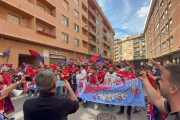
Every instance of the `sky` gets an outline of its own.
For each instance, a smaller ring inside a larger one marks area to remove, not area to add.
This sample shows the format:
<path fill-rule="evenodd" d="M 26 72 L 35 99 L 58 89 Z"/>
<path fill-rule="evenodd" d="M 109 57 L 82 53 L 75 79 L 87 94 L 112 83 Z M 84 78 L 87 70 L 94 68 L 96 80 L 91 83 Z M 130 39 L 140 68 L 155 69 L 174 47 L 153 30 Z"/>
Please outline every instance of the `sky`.
<path fill-rule="evenodd" d="M 97 0 L 98 3 L 105 15 L 109 21 L 115 32 L 114 40 L 115 39 L 119 39 L 123 37 L 123 36 L 127 37 L 125 36 L 138 33 L 143 33 L 143 31 L 145 23 L 146 15 L 147 15 L 149 6 L 150 0 Z"/>

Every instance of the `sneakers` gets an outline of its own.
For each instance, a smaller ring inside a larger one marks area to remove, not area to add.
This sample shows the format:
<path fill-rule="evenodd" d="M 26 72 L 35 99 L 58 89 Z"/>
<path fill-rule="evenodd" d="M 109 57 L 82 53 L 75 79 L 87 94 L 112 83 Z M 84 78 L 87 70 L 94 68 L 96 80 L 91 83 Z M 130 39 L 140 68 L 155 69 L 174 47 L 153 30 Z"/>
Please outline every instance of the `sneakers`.
<path fill-rule="evenodd" d="M 30 96 L 30 94 L 26 94 L 26 96 Z"/>
<path fill-rule="evenodd" d="M 130 120 L 131 120 L 131 115 L 127 115 L 127 119 Z"/>
<path fill-rule="evenodd" d="M 67 95 L 64 96 L 67 98 Z"/>
<path fill-rule="evenodd" d="M 31 97 L 34 97 L 34 94 L 32 94 Z"/>
<path fill-rule="evenodd" d="M 133 114 L 140 114 L 141 110 L 142 109 L 134 109 Z"/>
<path fill-rule="evenodd" d="M 98 108 L 98 104 L 96 102 L 94 105 L 94 110 L 97 110 Z"/>
<path fill-rule="evenodd" d="M 101 109 L 105 110 L 108 110 L 110 108 L 107 107 L 105 107 Z"/>
<path fill-rule="evenodd" d="M 62 98 L 64 96 L 62 95 L 59 97 Z"/>
<path fill-rule="evenodd" d="M 120 111 L 116 114 L 119 115 L 124 114 L 124 112 Z"/>

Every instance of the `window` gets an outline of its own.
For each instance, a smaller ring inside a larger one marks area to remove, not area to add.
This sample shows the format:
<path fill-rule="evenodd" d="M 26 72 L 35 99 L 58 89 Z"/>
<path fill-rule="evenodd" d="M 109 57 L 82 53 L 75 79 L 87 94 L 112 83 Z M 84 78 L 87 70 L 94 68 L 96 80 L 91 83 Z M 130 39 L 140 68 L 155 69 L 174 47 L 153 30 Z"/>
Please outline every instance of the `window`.
<path fill-rule="evenodd" d="M 164 13 L 161 17 L 161 23 L 164 19 Z"/>
<path fill-rule="evenodd" d="M 169 28 L 168 23 L 167 25 L 166 23 L 167 31 Z"/>
<path fill-rule="evenodd" d="M 75 10 L 74 11 L 74 16 L 77 18 L 79 18 L 79 12 Z"/>
<path fill-rule="evenodd" d="M 160 34 L 158 34 L 157 39 L 160 39 Z"/>
<path fill-rule="evenodd" d="M 123 58 L 126 59 L 126 57 Z"/>
<path fill-rule="evenodd" d="M 167 16 L 168 11 L 166 7 L 165 12 Z"/>
<path fill-rule="evenodd" d="M 38 4 L 38 8 L 39 8 L 44 11 L 45 11 L 45 7 L 41 6 L 43 5 Z"/>
<path fill-rule="evenodd" d="M 163 49 L 166 47 L 166 42 L 164 42 L 162 43 Z"/>
<path fill-rule="evenodd" d="M 131 44 L 128 45 L 131 46 Z"/>
<path fill-rule="evenodd" d="M 156 17 L 158 17 L 158 12 L 157 10 Z"/>
<path fill-rule="evenodd" d="M 68 35 L 64 33 L 62 33 L 62 41 L 68 43 Z"/>
<path fill-rule="evenodd" d="M 129 57 L 129 59 L 132 59 L 132 57 Z"/>
<path fill-rule="evenodd" d="M 126 53 L 124 53 L 124 56 L 126 56 Z"/>
<path fill-rule="evenodd" d="M 133 48 L 129 48 L 129 51 L 133 50 L 131 49 Z"/>
<path fill-rule="evenodd" d="M 79 0 L 74 0 L 74 1 L 78 6 L 79 4 Z"/>
<path fill-rule="evenodd" d="M 131 51 L 129 54 L 130 55 L 132 55 Z"/>
<path fill-rule="evenodd" d="M 169 47 L 170 42 L 171 41 L 167 40 L 167 44 Z"/>
<path fill-rule="evenodd" d="M 124 52 L 126 52 L 126 49 L 124 49 Z"/>
<path fill-rule="evenodd" d="M 102 47 L 104 47 L 104 43 L 102 41 Z"/>
<path fill-rule="evenodd" d="M 96 34 L 100 35 L 99 34 L 99 31 L 97 30 L 96 29 Z"/>
<path fill-rule="evenodd" d="M 156 27 L 158 30 L 159 26 L 159 22 Z"/>
<path fill-rule="evenodd" d="M 99 39 L 96 39 L 96 41 L 99 45 Z"/>
<path fill-rule="evenodd" d="M 171 39 L 171 44 L 173 44 L 173 36 L 169 39 Z"/>
<path fill-rule="evenodd" d="M 126 41 L 123 42 L 126 43 Z"/>
<path fill-rule="evenodd" d="M 79 32 L 79 26 L 76 24 L 74 24 L 74 30 L 77 32 Z"/>
<path fill-rule="evenodd" d="M 40 26 L 37 26 L 37 30 L 39 30 L 43 32 L 45 32 L 45 28 Z"/>
<path fill-rule="evenodd" d="M 172 25 L 172 19 L 170 19 L 170 28 Z"/>
<path fill-rule="evenodd" d="M 69 4 L 66 0 L 62 0 L 62 5 L 67 11 L 69 8 Z"/>
<path fill-rule="evenodd" d="M 62 24 L 63 24 L 67 26 L 68 26 L 68 18 L 67 18 L 64 16 L 62 16 Z"/>
<path fill-rule="evenodd" d="M 99 53 L 99 49 L 97 48 L 96 52 Z"/>
<path fill-rule="evenodd" d="M 20 18 L 10 14 L 8 14 L 8 21 L 12 23 L 14 23 L 18 25 L 20 25 Z"/>
<path fill-rule="evenodd" d="M 78 46 L 79 46 L 79 40 L 77 39 L 75 39 L 75 45 Z"/>
<path fill-rule="evenodd" d="M 96 20 L 96 24 L 99 25 L 98 20 Z"/>
<path fill-rule="evenodd" d="M 128 41 L 131 42 L 131 40 Z"/>
<path fill-rule="evenodd" d="M 102 55 L 104 55 L 104 51 L 102 51 Z"/>
<path fill-rule="evenodd" d="M 160 8 L 162 8 L 163 4 L 163 0 L 162 1 L 160 4 Z"/>
<path fill-rule="evenodd" d="M 126 45 L 123 46 L 126 47 Z"/>
<path fill-rule="evenodd" d="M 171 8 L 171 2 L 169 2 L 169 6 L 168 4 L 169 7 L 169 11 Z"/>
<path fill-rule="evenodd" d="M 162 33 L 163 36 L 165 32 L 165 28 L 163 28 Z"/>

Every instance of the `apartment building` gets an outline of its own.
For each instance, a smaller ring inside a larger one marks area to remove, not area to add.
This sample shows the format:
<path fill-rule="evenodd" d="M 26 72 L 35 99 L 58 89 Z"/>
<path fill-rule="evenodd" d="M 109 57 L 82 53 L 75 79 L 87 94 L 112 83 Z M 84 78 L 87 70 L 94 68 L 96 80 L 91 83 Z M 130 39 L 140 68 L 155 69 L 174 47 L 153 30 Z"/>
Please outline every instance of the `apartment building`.
<path fill-rule="evenodd" d="M 78 57 L 82 60 L 86 60 L 90 59 L 91 55 L 98 55 L 91 53 L 90 55 L 89 38 L 89 26 L 88 28 L 89 20 L 89 1 L 85 0 L 1 0 L 0 5 L 0 56 L 7 48 L 11 46 L 11 52 L 9 57 L 4 58 L 0 57 L 0 64 L 1 63 L 6 63 L 8 58 L 8 62 L 13 64 L 13 67 L 17 67 L 24 62 L 35 65 L 37 66 L 41 64 L 36 58 L 31 57 L 29 50 L 34 50 L 41 54 L 45 59 L 45 64 L 50 65 L 48 64 L 66 61 L 70 60 L 79 61 Z M 109 60 L 112 59 L 107 55 L 103 55 L 103 57 Z M 109 26 L 109 22 L 104 18 L 104 19 Z M 76 52 L 74 55 L 74 50 Z"/>
<path fill-rule="evenodd" d="M 96 1 L 97 0 L 88 0 L 88 4 L 89 4 L 88 8 L 88 12 L 89 34 L 89 47 L 90 53 L 89 51 L 89 56 L 96 55 L 97 57 L 100 53 L 105 61 L 113 61 L 113 49 L 114 37 L 115 33 L 112 27 L 105 16 L 101 9 Z"/>
<path fill-rule="evenodd" d="M 124 37 L 120 39 L 116 39 L 114 43 L 114 61 L 122 61 L 127 60 L 129 61 L 142 59 L 146 59 L 146 53 L 145 44 L 145 40 L 143 34 L 138 34 L 138 33 L 135 35 L 131 35 L 125 38 L 126 37 Z"/>
<path fill-rule="evenodd" d="M 178 0 L 151 0 L 150 5 L 149 12 L 147 17 L 145 26 L 144 31 L 145 36 L 147 45 L 146 47 L 147 51 L 147 56 L 153 58 L 157 61 L 161 63 L 165 62 L 166 63 L 169 61 L 175 64 L 180 64 L 180 48 L 179 50 L 180 44 L 179 40 L 180 36 L 180 20 L 179 22 L 180 16 L 180 1 Z"/>

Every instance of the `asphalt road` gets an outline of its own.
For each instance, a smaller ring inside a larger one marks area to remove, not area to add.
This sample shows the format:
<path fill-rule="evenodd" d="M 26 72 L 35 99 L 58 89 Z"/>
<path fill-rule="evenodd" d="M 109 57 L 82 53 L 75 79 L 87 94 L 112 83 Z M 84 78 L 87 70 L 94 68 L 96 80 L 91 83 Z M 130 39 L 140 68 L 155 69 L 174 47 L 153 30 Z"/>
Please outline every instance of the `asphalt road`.
<path fill-rule="evenodd" d="M 79 110 L 74 114 L 72 114 L 68 116 L 68 120 L 97 120 L 97 116 L 102 113 L 108 113 L 114 115 L 116 118 L 116 120 L 127 120 L 126 107 L 125 108 L 125 114 L 121 115 L 116 115 L 120 108 L 119 106 L 115 106 L 115 107 L 114 111 L 108 110 L 103 110 L 101 109 L 105 106 L 103 104 L 99 104 L 99 108 L 96 110 L 93 109 L 94 103 L 88 103 L 87 108 L 83 108 L 82 106 L 82 102 L 81 101 Z M 24 101 L 31 98 L 30 96 L 26 97 L 25 94 L 23 94 L 17 99 L 14 98 L 16 97 L 12 97 L 12 99 L 11 99 L 15 108 L 15 112 L 11 113 L 8 115 L 6 116 L 9 118 L 15 118 L 15 120 L 24 120 L 23 115 L 23 105 Z M 143 107 L 141 110 L 141 114 L 133 114 L 132 112 L 131 119 L 132 120 L 147 120 L 146 111 L 143 110 Z M 111 120 L 113 119 L 102 119 L 100 120 Z M 132 111 L 133 113 L 133 109 L 132 107 Z"/>

